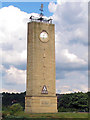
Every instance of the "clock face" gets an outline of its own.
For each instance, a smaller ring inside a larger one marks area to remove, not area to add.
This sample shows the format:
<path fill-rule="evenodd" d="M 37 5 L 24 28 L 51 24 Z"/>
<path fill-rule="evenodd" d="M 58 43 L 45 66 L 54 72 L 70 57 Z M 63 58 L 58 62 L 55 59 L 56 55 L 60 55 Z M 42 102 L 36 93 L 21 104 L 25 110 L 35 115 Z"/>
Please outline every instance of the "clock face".
<path fill-rule="evenodd" d="M 40 40 L 43 42 L 47 42 L 48 40 L 48 33 L 45 31 L 44 31 L 40 33 Z"/>

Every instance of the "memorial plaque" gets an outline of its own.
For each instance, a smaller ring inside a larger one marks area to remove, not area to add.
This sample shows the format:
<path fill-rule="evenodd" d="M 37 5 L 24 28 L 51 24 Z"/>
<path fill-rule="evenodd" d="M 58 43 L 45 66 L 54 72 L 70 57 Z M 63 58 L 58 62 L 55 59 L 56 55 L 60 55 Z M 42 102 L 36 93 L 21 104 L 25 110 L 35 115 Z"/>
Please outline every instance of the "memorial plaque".
<path fill-rule="evenodd" d="M 46 99 L 45 101 L 45 99 L 41 99 L 40 101 L 40 105 L 46 107 L 44 106 L 49 106 L 50 104 L 50 100 Z"/>

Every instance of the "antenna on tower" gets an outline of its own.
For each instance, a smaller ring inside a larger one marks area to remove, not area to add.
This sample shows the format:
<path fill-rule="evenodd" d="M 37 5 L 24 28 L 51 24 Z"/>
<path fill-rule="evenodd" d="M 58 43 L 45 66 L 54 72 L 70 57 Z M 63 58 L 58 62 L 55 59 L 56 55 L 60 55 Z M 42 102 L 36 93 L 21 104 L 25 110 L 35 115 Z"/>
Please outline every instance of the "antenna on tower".
<path fill-rule="evenodd" d="M 52 19 L 50 18 L 45 18 L 43 12 L 43 4 L 41 4 L 41 8 L 39 9 L 41 13 L 40 13 L 39 17 L 36 17 L 31 15 L 30 18 L 31 21 L 44 22 L 52 24 Z"/>
<path fill-rule="evenodd" d="M 43 4 L 41 4 L 41 8 L 39 10 L 41 11 L 40 15 L 42 18 L 43 14 Z"/>

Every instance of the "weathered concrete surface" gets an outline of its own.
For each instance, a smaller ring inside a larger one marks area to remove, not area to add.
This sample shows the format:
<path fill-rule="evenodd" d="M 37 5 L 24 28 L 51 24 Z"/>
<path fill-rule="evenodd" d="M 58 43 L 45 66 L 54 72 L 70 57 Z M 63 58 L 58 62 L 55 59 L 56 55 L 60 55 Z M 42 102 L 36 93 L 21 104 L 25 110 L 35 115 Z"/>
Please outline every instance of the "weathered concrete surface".
<path fill-rule="evenodd" d="M 27 53 L 27 84 L 26 91 L 25 106 L 25 110 L 26 112 L 35 113 L 53 113 L 57 112 L 57 100 L 56 96 L 55 79 L 55 33 L 54 26 L 55 25 L 51 24 L 36 22 L 30 22 L 32 23 L 28 23 L 28 30 Z M 40 34 L 43 30 L 47 32 L 48 34 L 48 42 L 42 42 L 40 39 Z M 43 85 L 44 86 L 46 86 L 48 94 L 42 94 Z"/>

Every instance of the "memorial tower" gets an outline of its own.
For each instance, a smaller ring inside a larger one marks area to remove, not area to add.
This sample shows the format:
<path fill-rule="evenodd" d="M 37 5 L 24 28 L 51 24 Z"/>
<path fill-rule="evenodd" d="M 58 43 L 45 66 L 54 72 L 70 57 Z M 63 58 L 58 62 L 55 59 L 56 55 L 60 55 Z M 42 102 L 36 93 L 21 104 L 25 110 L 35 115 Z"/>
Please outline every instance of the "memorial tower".
<path fill-rule="evenodd" d="M 55 26 L 56 25 L 52 24 L 52 19 L 48 19 L 44 18 L 43 13 L 43 5 L 41 5 L 41 13 L 39 18 L 32 16 L 30 18 L 31 21 L 28 24 L 27 44 L 27 84 L 26 88 L 25 107 L 25 112 L 30 113 L 56 113 L 57 111 L 57 102 L 55 82 L 56 81 L 55 78 Z"/>

